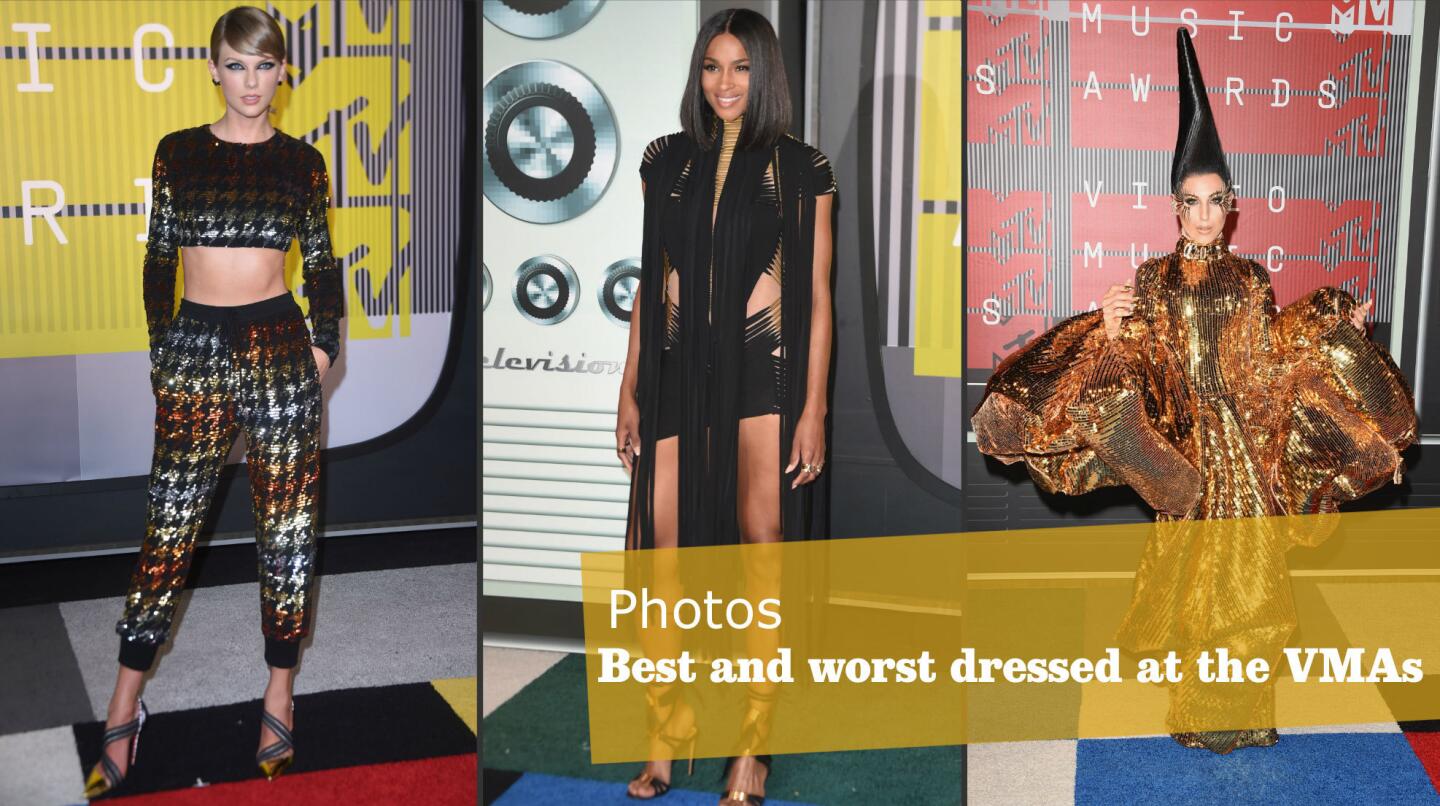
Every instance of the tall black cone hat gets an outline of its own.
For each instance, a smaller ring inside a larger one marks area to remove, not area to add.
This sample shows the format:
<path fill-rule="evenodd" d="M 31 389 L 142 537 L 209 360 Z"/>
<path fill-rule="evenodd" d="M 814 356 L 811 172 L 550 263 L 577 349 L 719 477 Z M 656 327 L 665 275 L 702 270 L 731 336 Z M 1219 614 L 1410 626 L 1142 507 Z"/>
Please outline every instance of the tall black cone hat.
<path fill-rule="evenodd" d="M 1179 127 L 1171 175 L 1171 189 L 1177 189 L 1184 178 L 1193 174 L 1217 173 L 1221 176 L 1227 187 L 1231 185 L 1231 178 L 1209 103 L 1195 51 L 1188 31 L 1182 25 L 1177 32 L 1177 48 L 1179 87 Z"/>

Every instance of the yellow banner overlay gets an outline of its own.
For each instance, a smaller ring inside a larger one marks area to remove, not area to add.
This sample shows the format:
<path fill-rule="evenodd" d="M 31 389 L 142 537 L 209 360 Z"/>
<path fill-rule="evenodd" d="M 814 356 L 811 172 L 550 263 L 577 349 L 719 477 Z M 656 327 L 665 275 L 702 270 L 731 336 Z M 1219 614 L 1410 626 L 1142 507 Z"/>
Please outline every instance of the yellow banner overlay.
<path fill-rule="evenodd" d="M 1280 518 L 1082 527 L 586 554 L 582 558 L 592 763 L 690 755 L 714 758 L 738 753 L 796 753 L 1041 739 L 1140 736 L 1440 718 L 1440 576 L 1439 509 L 1414 509 Z"/>

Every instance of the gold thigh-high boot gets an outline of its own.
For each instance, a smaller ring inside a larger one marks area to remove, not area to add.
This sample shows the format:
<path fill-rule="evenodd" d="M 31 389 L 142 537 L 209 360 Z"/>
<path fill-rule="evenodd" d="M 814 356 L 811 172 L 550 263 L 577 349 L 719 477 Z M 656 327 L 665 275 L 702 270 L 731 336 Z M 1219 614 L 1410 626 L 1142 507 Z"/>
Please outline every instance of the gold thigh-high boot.
<path fill-rule="evenodd" d="M 748 687 L 748 708 L 742 726 L 738 744 L 738 754 L 728 759 L 722 772 L 722 780 L 727 780 L 730 769 L 740 757 L 752 756 L 757 763 L 765 768 L 767 781 L 771 770 L 772 758 L 767 752 L 773 713 L 779 687 L 770 683 L 768 689 L 760 689 L 753 684 Z M 740 806 L 762 806 L 765 800 L 764 796 L 751 794 L 743 788 L 738 786 L 729 788 L 721 802 L 722 806 L 733 804 Z"/>
<path fill-rule="evenodd" d="M 652 760 L 672 761 L 681 748 L 688 748 L 687 776 L 693 774 L 695 744 L 698 733 L 694 709 L 685 701 L 679 683 L 646 686 L 649 756 Z M 647 768 L 631 781 L 640 786 L 649 785 L 654 793 L 647 797 L 627 792 L 627 796 L 638 799 L 650 799 L 667 794 L 671 784 L 654 776 Z"/>

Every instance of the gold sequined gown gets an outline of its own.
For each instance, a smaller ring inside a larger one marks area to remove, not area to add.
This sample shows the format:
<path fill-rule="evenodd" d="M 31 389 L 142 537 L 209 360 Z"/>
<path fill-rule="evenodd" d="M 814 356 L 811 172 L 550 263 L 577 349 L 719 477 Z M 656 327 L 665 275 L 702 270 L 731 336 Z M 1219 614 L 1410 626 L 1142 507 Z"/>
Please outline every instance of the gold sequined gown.
<path fill-rule="evenodd" d="M 1336 287 L 1319 288 L 1276 313 L 1268 272 L 1255 262 L 1234 256 L 1221 241 L 1204 246 L 1181 239 L 1175 252 L 1148 261 L 1136 271 L 1136 306 L 1116 339 L 1108 339 L 1099 309 L 1067 319 L 1008 357 L 996 370 L 972 419 L 980 450 L 1007 463 L 1023 461 L 1042 490 L 1075 495 L 1110 485 L 1130 485 L 1156 510 L 1159 525 L 1144 549 L 1129 610 L 1116 635 L 1122 647 L 1137 652 L 1177 650 L 1184 657 L 1185 681 L 1171 689 L 1171 730 L 1213 729 L 1216 714 L 1241 715 L 1237 729 L 1274 726 L 1273 686 L 1203 686 L 1191 684 L 1197 651 L 1225 646 L 1234 658 L 1266 657 L 1273 669 L 1296 623 L 1283 552 L 1292 545 L 1323 540 L 1323 533 L 1277 535 L 1267 521 L 1199 522 L 1325 512 L 1401 477 L 1402 451 L 1416 436 L 1416 418 L 1410 389 L 1387 352 L 1349 322 L 1357 301 Z"/>

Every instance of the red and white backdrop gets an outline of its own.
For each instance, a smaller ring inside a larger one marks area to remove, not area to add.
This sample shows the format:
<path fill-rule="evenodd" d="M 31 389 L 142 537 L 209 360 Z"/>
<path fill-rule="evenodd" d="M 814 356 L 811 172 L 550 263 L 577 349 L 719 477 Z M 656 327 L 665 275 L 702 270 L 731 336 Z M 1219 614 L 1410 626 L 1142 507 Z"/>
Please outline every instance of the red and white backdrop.
<path fill-rule="evenodd" d="M 1407 175 L 1417 109 L 1415 67 L 1421 62 L 1420 4 L 1393 0 L 1317 0 L 1142 2 L 976 2 L 967 6 L 966 378 L 980 383 L 1005 355 L 1065 317 L 1095 307 L 1108 286 L 1129 279 L 1146 257 L 1171 251 L 1179 234 L 1167 200 L 1178 108 L 1175 32 L 1183 24 L 1191 33 L 1240 199 L 1230 241 L 1237 253 L 1267 266 L 1280 306 L 1321 285 L 1335 285 L 1374 303 L 1375 319 L 1389 324 L 1401 309 L 1408 277 L 1416 294 L 1419 274 L 1406 271 L 1409 198 L 1426 184 Z"/>

